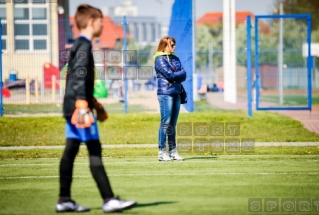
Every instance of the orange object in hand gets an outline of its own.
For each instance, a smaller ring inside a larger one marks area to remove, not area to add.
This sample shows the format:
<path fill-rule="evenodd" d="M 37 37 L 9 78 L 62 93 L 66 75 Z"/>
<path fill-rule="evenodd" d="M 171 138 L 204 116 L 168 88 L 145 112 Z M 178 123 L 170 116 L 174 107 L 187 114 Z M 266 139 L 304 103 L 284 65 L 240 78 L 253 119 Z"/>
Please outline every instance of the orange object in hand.
<path fill-rule="evenodd" d="M 76 108 L 73 114 L 71 119 L 71 123 L 75 125 L 76 127 L 81 128 L 85 128 L 90 127 L 95 120 L 92 112 L 88 107 L 88 105 L 87 101 L 83 100 L 76 100 L 75 107 L 76 105 Z"/>

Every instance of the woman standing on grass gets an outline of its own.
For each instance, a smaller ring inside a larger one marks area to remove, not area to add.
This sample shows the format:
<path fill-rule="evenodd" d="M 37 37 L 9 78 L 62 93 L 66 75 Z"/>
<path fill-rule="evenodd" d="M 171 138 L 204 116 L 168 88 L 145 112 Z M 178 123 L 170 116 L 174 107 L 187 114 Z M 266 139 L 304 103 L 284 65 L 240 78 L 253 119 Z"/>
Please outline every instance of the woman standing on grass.
<path fill-rule="evenodd" d="M 175 129 L 180 109 L 181 100 L 180 96 L 181 92 L 182 82 L 186 80 L 186 73 L 181 64 L 180 60 L 174 53 L 176 42 L 174 38 L 168 36 L 164 36 L 160 41 L 157 49 L 157 53 L 154 55 L 155 67 L 156 72 L 158 89 L 157 91 L 158 99 L 160 106 L 160 111 L 161 119 L 160 126 L 158 134 L 158 140 L 159 148 L 158 157 L 159 161 L 184 160 L 178 153 L 176 149 L 176 134 Z M 166 148 L 166 136 L 168 136 L 168 145 L 169 149 L 168 154 Z"/>

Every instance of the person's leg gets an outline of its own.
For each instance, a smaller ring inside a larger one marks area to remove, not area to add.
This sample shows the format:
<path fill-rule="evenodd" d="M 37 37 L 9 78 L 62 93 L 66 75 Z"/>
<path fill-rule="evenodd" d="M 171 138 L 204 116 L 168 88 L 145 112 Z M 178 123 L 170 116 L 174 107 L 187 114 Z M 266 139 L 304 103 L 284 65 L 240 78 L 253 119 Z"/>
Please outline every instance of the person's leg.
<path fill-rule="evenodd" d="M 170 123 L 170 132 L 168 132 L 168 139 L 169 151 L 171 151 L 176 148 L 176 126 L 180 110 L 180 104 L 181 100 L 180 96 L 174 96 L 172 102 L 172 111 Z"/>
<path fill-rule="evenodd" d="M 67 139 L 66 142 L 66 146 L 61 160 L 59 169 L 60 175 L 60 188 L 59 199 L 59 203 L 69 201 L 71 198 L 71 189 L 72 177 L 74 160 L 79 149 L 80 143 L 81 142 L 77 139 Z"/>
<path fill-rule="evenodd" d="M 109 91 L 113 90 L 112 89 L 112 86 L 115 80 L 113 79 L 112 79 L 110 84 L 109 87 Z"/>
<path fill-rule="evenodd" d="M 161 118 L 160 125 L 158 133 L 158 140 L 159 150 L 165 150 L 166 148 L 166 138 L 167 134 L 171 132 L 170 124 L 172 113 L 173 99 L 171 96 L 165 95 L 158 95 L 158 98 L 160 106 L 160 114 Z"/>
<path fill-rule="evenodd" d="M 114 197 L 114 195 L 111 188 L 110 183 L 103 165 L 101 156 L 102 150 L 101 145 L 99 140 L 90 140 L 86 142 L 89 154 L 90 169 L 93 177 L 97 185 L 101 195 L 104 200 L 104 201 L 108 201 L 110 199 Z"/>
<path fill-rule="evenodd" d="M 170 125 L 172 129 L 171 133 L 168 135 L 169 153 L 169 157 L 173 160 L 183 160 L 184 158 L 179 155 L 176 148 L 176 126 L 179 114 L 180 108 L 180 104 L 181 100 L 180 96 L 176 96 L 174 99 L 172 111 L 172 116 L 171 120 Z"/>
<path fill-rule="evenodd" d="M 86 142 L 86 144 L 89 152 L 90 168 L 91 172 L 100 192 L 101 195 L 104 201 L 102 208 L 103 211 L 109 213 L 107 212 L 112 212 L 121 211 L 130 208 L 136 204 L 137 203 L 133 200 L 127 200 L 129 201 L 119 199 L 119 198 L 114 197 L 114 195 L 111 188 L 110 183 L 104 168 L 101 155 L 102 151 L 101 144 L 99 140 L 90 140 Z"/>
<path fill-rule="evenodd" d="M 58 202 L 56 205 L 56 212 L 65 212 L 72 211 L 81 212 L 90 211 L 90 208 L 83 206 L 79 205 L 71 199 L 71 188 L 74 160 L 78 152 L 81 141 L 81 138 L 78 133 L 77 129 L 74 125 L 70 123 L 70 119 L 66 117 L 66 126 L 65 130 L 66 142 L 66 146 L 63 155 L 61 159 L 59 170 L 60 178 L 59 177 L 60 183 L 60 189 Z"/>
<path fill-rule="evenodd" d="M 161 120 L 159 129 L 158 134 L 158 142 L 159 146 L 158 159 L 160 161 L 169 161 L 171 160 L 166 149 L 166 136 L 172 132 L 170 124 L 172 111 L 172 105 L 173 101 L 171 96 L 165 95 L 159 95 L 158 98 L 160 105 L 160 110 Z"/>

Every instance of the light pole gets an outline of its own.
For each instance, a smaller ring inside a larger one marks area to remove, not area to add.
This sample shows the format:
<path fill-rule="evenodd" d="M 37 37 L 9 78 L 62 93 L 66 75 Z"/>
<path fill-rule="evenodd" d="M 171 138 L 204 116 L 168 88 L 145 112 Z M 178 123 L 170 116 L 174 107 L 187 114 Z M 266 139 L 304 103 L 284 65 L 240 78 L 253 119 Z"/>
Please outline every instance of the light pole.
<path fill-rule="evenodd" d="M 235 4 L 235 0 L 224 0 L 223 3 L 223 56 L 224 90 L 224 101 L 234 103 L 236 103 L 237 99 L 236 80 L 236 22 L 235 24 L 236 17 Z"/>

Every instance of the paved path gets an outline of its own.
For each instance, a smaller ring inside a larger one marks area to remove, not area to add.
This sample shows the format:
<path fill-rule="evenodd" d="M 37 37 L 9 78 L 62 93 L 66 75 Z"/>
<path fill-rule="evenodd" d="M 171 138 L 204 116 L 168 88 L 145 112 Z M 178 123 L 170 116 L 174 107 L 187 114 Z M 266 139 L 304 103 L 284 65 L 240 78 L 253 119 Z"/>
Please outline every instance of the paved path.
<path fill-rule="evenodd" d="M 319 110 L 307 111 L 301 110 L 297 110 L 299 111 L 270 111 L 287 116 L 299 121 L 303 124 L 306 129 L 319 135 Z M 207 101 L 214 107 L 227 110 L 243 110 L 247 111 L 247 99 L 243 98 L 238 98 L 236 104 L 229 103 L 224 101 L 223 97 L 223 93 L 207 93 Z M 270 106 L 274 104 L 270 103 L 267 103 L 265 102 L 261 105 L 266 106 Z M 255 111 L 255 106 L 253 108 Z"/>

